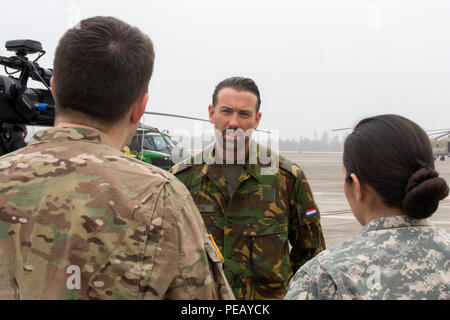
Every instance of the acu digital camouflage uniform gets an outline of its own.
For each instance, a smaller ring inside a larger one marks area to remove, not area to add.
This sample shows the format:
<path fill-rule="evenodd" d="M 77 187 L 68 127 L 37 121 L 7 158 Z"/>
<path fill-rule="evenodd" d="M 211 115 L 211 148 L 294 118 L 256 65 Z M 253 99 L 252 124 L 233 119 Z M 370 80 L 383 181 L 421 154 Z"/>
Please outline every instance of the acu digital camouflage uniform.
<path fill-rule="evenodd" d="M 52 128 L 37 133 L 27 147 L 0 158 L 0 298 L 33 299 L 229 299 L 234 297 L 223 275 L 222 263 L 208 236 L 200 215 L 186 188 L 172 175 L 160 169 L 127 156 L 114 148 L 104 135 L 96 131 L 78 128 Z M 75 287 L 74 268 L 79 268 L 81 277 L 79 289 Z"/>
<path fill-rule="evenodd" d="M 450 236 L 445 230 L 431 226 L 426 220 L 416 220 L 406 216 L 394 216 L 374 219 L 365 225 L 357 236 L 351 238 L 339 245 L 323 252 L 303 266 L 293 277 L 285 299 L 439 299 L 450 300 Z"/>
<path fill-rule="evenodd" d="M 189 189 L 205 222 L 207 230 L 213 235 L 225 259 L 224 266 L 225 274 L 233 290 L 237 299 L 280 299 L 284 297 L 290 278 L 298 268 L 325 248 L 324 240 L 320 223 L 319 211 L 314 201 L 309 185 L 303 172 L 298 166 L 281 157 L 279 159 L 279 167 L 271 174 L 262 174 L 270 165 L 267 160 L 271 157 L 272 165 L 276 159 L 269 150 L 252 142 L 250 154 L 256 154 L 256 161 L 245 164 L 244 169 L 239 178 L 239 183 L 231 199 L 227 189 L 226 182 L 220 165 L 216 164 L 214 146 L 197 155 L 174 166 L 171 170 Z M 311 209 L 316 209 L 316 214 L 309 217 L 304 213 Z M 293 248 L 289 253 L 289 242 Z M 266 160 L 262 161 L 263 155 L 267 155 Z"/>

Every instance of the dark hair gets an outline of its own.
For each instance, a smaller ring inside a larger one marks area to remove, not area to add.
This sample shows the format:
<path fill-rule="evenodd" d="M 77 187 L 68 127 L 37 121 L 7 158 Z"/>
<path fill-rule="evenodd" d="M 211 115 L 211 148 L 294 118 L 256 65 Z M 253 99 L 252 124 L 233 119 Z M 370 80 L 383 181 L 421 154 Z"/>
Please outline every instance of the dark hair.
<path fill-rule="evenodd" d="M 249 78 L 239 77 L 230 77 L 220 82 L 215 88 L 212 98 L 212 103 L 215 107 L 217 103 L 218 95 L 219 91 L 224 88 L 231 88 L 238 91 L 247 91 L 253 93 L 257 97 L 256 112 L 258 113 L 260 108 L 261 102 L 259 90 L 256 84 L 253 80 Z"/>
<path fill-rule="evenodd" d="M 155 53 L 151 39 L 137 28 L 113 17 L 97 17 L 82 20 L 79 25 L 67 31 L 60 40 L 55 54 L 53 71 L 57 111 L 75 111 L 103 123 L 112 123 L 117 121 L 128 111 L 130 106 L 139 96 L 148 91 L 148 86 L 153 70 Z"/>
<path fill-rule="evenodd" d="M 350 174 L 355 173 L 361 182 L 371 186 L 380 196 L 387 206 L 399 208 L 406 214 L 412 218 L 421 219 L 431 216 L 437 209 L 440 200 L 444 199 L 449 194 L 449 189 L 445 180 L 439 177 L 439 173 L 434 170 L 434 161 L 431 144 L 428 137 L 422 128 L 412 121 L 398 115 L 381 115 L 361 120 L 356 126 L 354 130 L 347 138 L 344 145 L 343 162 L 347 172 L 347 181 L 351 181 Z"/>

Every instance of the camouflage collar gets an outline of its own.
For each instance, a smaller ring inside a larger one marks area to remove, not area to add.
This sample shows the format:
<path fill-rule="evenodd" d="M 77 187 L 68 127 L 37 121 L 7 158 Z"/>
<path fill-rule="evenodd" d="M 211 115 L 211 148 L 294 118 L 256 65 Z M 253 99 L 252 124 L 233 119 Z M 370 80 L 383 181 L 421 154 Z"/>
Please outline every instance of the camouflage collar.
<path fill-rule="evenodd" d="M 400 216 L 381 217 L 370 221 L 362 228 L 360 233 L 370 232 L 371 231 L 383 229 L 400 228 L 415 226 L 430 226 L 429 222 L 425 219 L 414 219 L 406 215 L 398 215 Z"/>
<path fill-rule="evenodd" d="M 255 142 L 250 145 L 251 150 L 256 156 L 256 163 L 253 164 L 247 163 L 244 164 L 244 172 L 241 176 L 239 180 L 242 181 L 251 176 L 257 180 L 257 181 L 262 182 L 261 172 L 261 168 L 270 167 L 270 165 L 265 165 L 261 163 L 260 150 L 264 150 L 267 155 L 271 156 L 271 151 L 267 148 L 262 146 Z M 201 162 L 197 158 L 196 160 L 198 161 L 193 163 L 202 163 L 202 167 L 200 171 L 199 177 L 206 175 L 214 177 L 214 176 L 218 177 L 217 170 L 217 166 L 215 155 L 215 142 L 214 144 L 204 149 L 201 153 L 196 155 L 198 157 L 202 157 Z"/>
<path fill-rule="evenodd" d="M 38 131 L 31 139 L 29 142 L 29 145 L 48 142 L 81 141 L 93 143 L 109 145 L 113 147 L 113 145 L 110 141 L 105 134 L 95 130 L 85 128 L 65 127 L 54 127 Z"/>

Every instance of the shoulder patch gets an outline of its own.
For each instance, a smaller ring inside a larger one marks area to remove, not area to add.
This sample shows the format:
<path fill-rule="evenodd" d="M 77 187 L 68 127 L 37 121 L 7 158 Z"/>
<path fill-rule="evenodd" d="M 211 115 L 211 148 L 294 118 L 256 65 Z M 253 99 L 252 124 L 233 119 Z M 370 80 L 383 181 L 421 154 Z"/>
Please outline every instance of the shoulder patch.
<path fill-rule="evenodd" d="M 175 175 L 180 172 L 186 169 L 187 169 L 188 165 L 186 163 L 182 162 L 180 162 L 171 167 L 169 171 L 171 173 L 174 175 Z"/>
<path fill-rule="evenodd" d="M 192 168 L 194 165 L 203 164 L 205 163 L 204 159 L 204 155 L 205 153 L 209 153 L 210 149 L 206 149 L 194 155 L 190 157 L 189 157 L 178 163 L 173 166 L 172 167 L 169 171 L 171 173 L 175 175 L 178 173 L 183 171 L 189 168 Z"/>
<path fill-rule="evenodd" d="M 188 158 L 178 163 L 171 167 L 172 168 L 168 171 L 171 173 L 174 175 L 175 175 L 178 173 L 183 171 L 192 166 L 192 158 Z"/>
<path fill-rule="evenodd" d="M 296 178 L 300 176 L 300 173 L 301 169 L 299 165 L 285 158 L 280 156 L 279 160 L 279 167 L 289 172 L 295 176 Z"/>

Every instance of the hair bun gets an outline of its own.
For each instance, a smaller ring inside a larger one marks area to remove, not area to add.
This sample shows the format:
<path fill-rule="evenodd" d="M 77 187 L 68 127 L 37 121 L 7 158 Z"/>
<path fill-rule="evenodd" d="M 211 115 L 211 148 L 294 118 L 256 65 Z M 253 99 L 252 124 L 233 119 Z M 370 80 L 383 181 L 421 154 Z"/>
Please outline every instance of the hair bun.
<path fill-rule="evenodd" d="M 449 188 L 445 180 L 439 177 L 439 173 L 433 169 L 429 168 L 422 168 L 417 171 L 411 176 L 405 189 L 405 196 L 403 202 L 403 211 L 409 216 L 416 219 L 422 219 L 427 218 L 437 210 L 440 201 L 449 195 Z"/>

